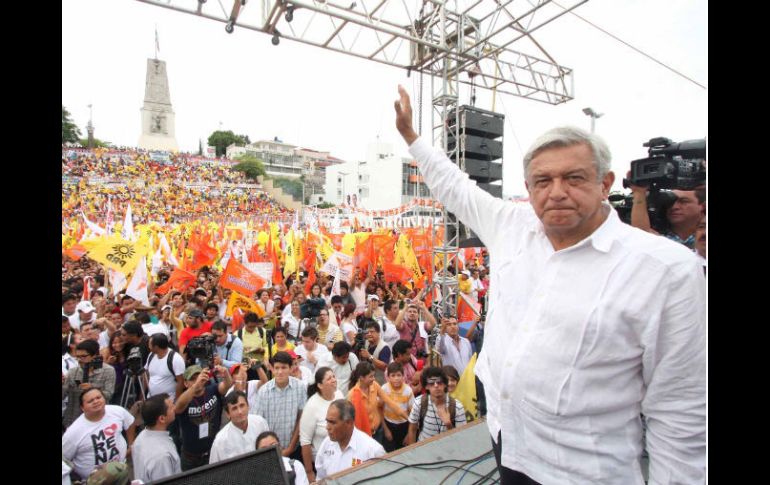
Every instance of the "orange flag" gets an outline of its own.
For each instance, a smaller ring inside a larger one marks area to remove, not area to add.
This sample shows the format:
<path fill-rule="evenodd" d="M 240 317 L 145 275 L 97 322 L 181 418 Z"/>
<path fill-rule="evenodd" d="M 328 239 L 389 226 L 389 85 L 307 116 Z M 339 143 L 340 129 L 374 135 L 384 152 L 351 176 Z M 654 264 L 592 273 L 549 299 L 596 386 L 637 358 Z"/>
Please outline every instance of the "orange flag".
<path fill-rule="evenodd" d="M 219 284 L 224 288 L 228 288 L 241 294 L 248 297 L 252 296 L 265 285 L 266 281 L 262 278 L 248 269 L 234 258 L 230 258 L 224 271 L 220 279 Z"/>
<path fill-rule="evenodd" d="M 204 266 L 212 265 L 215 261 L 218 254 L 215 248 L 212 247 L 206 242 L 199 239 L 194 242 L 191 240 L 188 248 L 194 251 L 192 263 L 190 264 L 189 269 L 195 270 Z"/>
<path fill-rule="evenodd" d="M 412 278 L 412 272 L 409 268 L 396 264 L 387 262 L 383 262 L 382 266 L 386 282 L 390 282 L 405 283 Z"/>
<path fill-rule="evenodd" d="M 78 261 L 82 256 L 86 254 L 87 250 L 86 248 L 79 244 L 75 244 L 69 248 L 65 251 L 65 255 L 74 261 Z"/>
<path fill-rule="evenodd" d="M 178 267 L 174 269 L 166 283 L 162 285 L 155 290 L 155 293 L 165 295 L 168 291 L 172 289 L 183 292 L 189 287 L 195 284 L 197 280 L 195 275 Z"/>
<path fill-rule="evenodd" d="M 316 281 L 316 273 L 315 269 L 316 263 L 316 255 L 315 248 L 308 248 L 307 253 L 305 260 L 305 268 L 308 272 L 308 275 L 304 289 L 305 294 L 310 294 L 310 291 L 313 285 Z"/>

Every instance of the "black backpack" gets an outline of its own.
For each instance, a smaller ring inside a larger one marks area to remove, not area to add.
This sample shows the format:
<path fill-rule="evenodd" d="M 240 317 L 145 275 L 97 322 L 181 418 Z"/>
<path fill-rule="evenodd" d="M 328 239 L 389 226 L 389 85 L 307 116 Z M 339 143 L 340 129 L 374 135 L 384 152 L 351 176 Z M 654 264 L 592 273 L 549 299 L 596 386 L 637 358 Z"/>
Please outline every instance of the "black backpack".
<path fill-rule="evenodd" d="M 173 369 L 173 358 L 176 352 L 173 349 L 169 349 L 169 351 L 167 355 L 167 363 L 168 369 L 172 376 L 173 377 L 175 378 L 176 376 Z M 149 367 L 150 362 L 152 361 L 155 355 L 154 353 L 151 353 L 147 361 L 147 366 Z"/>

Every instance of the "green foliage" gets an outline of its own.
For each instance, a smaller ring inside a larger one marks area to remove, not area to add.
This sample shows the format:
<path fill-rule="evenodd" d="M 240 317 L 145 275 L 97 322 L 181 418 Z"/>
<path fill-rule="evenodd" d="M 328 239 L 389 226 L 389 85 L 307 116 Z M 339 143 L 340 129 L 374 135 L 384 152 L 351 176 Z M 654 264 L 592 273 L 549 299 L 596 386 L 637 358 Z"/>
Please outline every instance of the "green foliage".
<path fill-rule="evenodd" d="M 216 156 L 221 156 L 225 154 L 228 146 L 234 143 L 238 145 L 245 145 L 251 143 L 247 135 L 236 135 L 230 130 L 225 131 L 217 130 L 210 135 L 208 139 L 208 146 L 214 146 L 216 150 Z"/>
<path fill-rule="evenodd" d="M 75 124 L 70 118 L 70 114 L 62 104 L 62 144 L 67 143 L 77 143 L 81 135 L 80 131 Z"/>
<path fill-rule="evenodd" d="M 107 148 L 112 146 L 114 145 L 110 142 L 106 141 L 102 141 L 96 138 L 94 138 L 94 148 Z M 81 138 L 81 139 L 77 141 L 84 147 L 88 147 L 88 139 L 86 138 Z"/>
<path fill-rule="evenodd" d="M 247 177 L 256 181 L 258 176 L 265 176 L 265 170 L 262 161 L 258 159 L 254 156 L 249 154 L 243 154 L 234 158 L 240 162 L 233 167 L 233 169 L 243 172 Z"/>
<path fill-rule="evenodd" d="M 274 187 L 280 187 L 283 191 L 283 193 L 291 195 L 294 200 L 302 200 L 303 184 L 299 179 L 295 179 L 283 177 L 273 177 L 273 183 Z"/>
<path fill-rule="evenodd" d="M 322 209 L 324 209 L 336 207 L 335 204 L 334 204 L 330 202 L 323 202 L 319 204 L 318 203 L 317 208 Z"/>

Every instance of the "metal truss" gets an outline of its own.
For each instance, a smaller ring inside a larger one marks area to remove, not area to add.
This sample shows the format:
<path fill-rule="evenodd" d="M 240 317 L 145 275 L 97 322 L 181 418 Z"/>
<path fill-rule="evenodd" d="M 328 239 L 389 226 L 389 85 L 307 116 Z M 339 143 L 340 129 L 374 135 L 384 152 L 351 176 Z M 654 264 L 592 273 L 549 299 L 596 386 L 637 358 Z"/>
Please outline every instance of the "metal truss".
<path fill-rule="evenodd" d="M 460 84 L 471 85 L 462 73 L 477 72 L 477 87 L 551 104 L 559 104 L 573 99 L 572 70 L 557 64 L 532 36 L 534 32 L 589 0 L 562 0 L 559 7 L 549 0 L 351 0 L 343 4 L 320 0 L 205 0 L 139 0 L 138 1 L 224 23 L 229 33 L 235 28 L 243 28 L 272 35 L 274 44 L 287 39 L 412 71 L 435 75 L 439 70 Z"/>

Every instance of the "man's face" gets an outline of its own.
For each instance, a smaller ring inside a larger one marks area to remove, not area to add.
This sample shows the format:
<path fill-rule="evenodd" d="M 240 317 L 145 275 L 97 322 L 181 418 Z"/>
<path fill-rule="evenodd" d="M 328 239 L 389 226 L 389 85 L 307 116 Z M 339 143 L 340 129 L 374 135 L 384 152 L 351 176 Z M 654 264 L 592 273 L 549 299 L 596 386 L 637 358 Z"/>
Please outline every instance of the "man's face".
<path fill-rule="evenodd" d="M 118 313 L 111 313 L 109 317 L 114 325 L 117 327 L 115 328 L 120 328 L 122 325 L 123 321 L 123 317 Z"/>
<path fill-rule="evenodd" d="M 418 311 L 417 309 L 413 307 L 408 307 L 410 308 L 407 308 L 405 316 L 406 316 L 406 319 L 412 322 L 416 322 L 418 318 Z"/>
<path fill-rule="evenodd" d="M 308 337 L 303 336 L 302 339 L 302 344 L 306 350 L 311 351 L 315 349 L 316 345 L 315 339 Z"/>
<path fill-rule="evenodd" d="M 278 384 L 285 384 L 288 380 L 291 370 L 291 366 L 284 363 L 279 362 L 275 362 L 273 366 L 273 376 Z"/>
<path fill-rule="evenodd" d="M 342 287 L 340 289 L 340 296 L 345 297 L 348 293 L 348 288 Z"/>
<path fill-rule="evenodd" d="M 85 367 L 85 365 L 89 363 L 93 360 L 93 356 L 89 354 L 84 350 L 76 349 L 74 355 L 81 367 Z"/>
<path fill-rule="evenodd" d="M 85 397 L 84 396 L 83 403 L 81 408 L 85 415 L 97 413 L 101 411 L 105 408 L 106 402 L 102 393 L 97 390 L 94 391 L 90 392 L 89 391 Z"/>
<path fill-rule="evenodd" d="M 332 307 L 335 313 L 335 315 L 340 316 L 343 310 L 343 305 L 340 303 L 336 303 L 332 305 Z"/>
<path fill-rule="evenodd" d="M 267 304 L 269 300 L 269 296 L 268 292 L 263 292 L 260 297 L 260 299 L 263 303 Z"/>
<path fill-rule="evenodd" d="M 695 237 L 695 247 L 697 251 L 702 257 L 706 258 L 706 244 L 707 240 L 706 221 L 706 217 L 702 215 L 698 225 L 696 228 Z"/>
<path fill-rule="evenodd" d="M 667 210 L 667 218 L 671 224 L 690 223 L 699 219 L 701 215 L 701 207 L 698 202 L 695 191 L 672 190 L 672 192 L 677 198 L 673 205 Z"/>
<path fill-rule="evenodd" d="M 300 313 L 300 303 L 296 300 L 291 303 L 291 310 L 293 315 L 298 316 Z"/>
<path fill-rule="evenodd" d="M 249 407 L 246 399 L 241 396 L 235 404 L 227 404 L 227 413 L 232 423 L 237 427 L 242 428 L 246 426 L 248 421 Z"/>
<path fill-rule="evenodd" d="M 198 319 L 189 315 L 187 315 L 185 319 L 185 322 L 189 328 L 198 328 L 199 324 Z"/>
<path fill-rule="evenodd" d="M 218 313 L 216 308 L 210 307 L 206 310 L 206 316 L 208 321 L 210 321 L 214 319 Z"/>
<path fill-rule="evenodd" d="M 93 325 L 89 324 L 87 325 L 81 325 L 81 333 L 85 339 L 93 340 L 98 342 L 99 335 L 99 331 Z"/>
<path fill-rule="evenodd" d="M 329 406 L 326 418 L 326 427 L 329 439 L 334 442 L 344 441 L 352 435 L 353 422 L 346 422 L 341 420 L 339 410 L 334 406 Z"/>
<path fill-rule="evenodd" d="M 172 299 L 172 305 L 175 307 L 181 306 L 183 303 L 183 298 L 181 294 L 176 294 Z"/>
<path fill-rule="evenodd" d="M 446 391 L 446 385 L 442 382 L 440 377 L 429 377 L 426 382 L 426 387 L 431 396 L 437 399 L 441 399 L 444 398 Z"/>
<path fill-rule="evenodd" d="M 327 310 L 321 310 L 318 317 L 318 323 L 321 327 L 325 327 L 329 322 L 329 314 Z"/>
<path fill-rule="evenodd" d="M 334 361 L 339 365 L 343 365 L 347 363 L 349 360 L 349 353 L 347 353 L 343 355 L 338 357 L 339 356 L 333 355 L 333 357 Z"/>
<path fill-rule="evenodd" d="M 88 322 L 92 320 L 94 316 L 94 312 L 93 311 L 89 312 L 78 311 L 79 316 L 81 322 Z"/>
<path fill-rule="evenodd" d="M 64 312 L 71 315 L 71 314 L 75 312 L 75 309 L 77 305 L 77 300 L 72 299 L 65 302 L 64 301 L 63 308 Z"/>
<path fill-rule="evenodd" d="M 614 175 L 611 171 L 600 181 L 596 180 L 598 176 L 590 148 L 584 144 L 566 147 L 546 149 L 536 156 L 530 163 L 526 184 L 534 211 L 543 224 L 547 234 L 565 237 L 586 237 L 603 222 L 602 201 L 607 198 L 611 186 L 614 180 Z"/>
<path fill-rule="evenodd" d="M 377 300 L 371 299 L 369 299 L 367 305 L 368 303 L 368 309 L 372 311 L 377 310 L 379 303 Z"/>
<path fill-rule="evenodd" d="M 446 332 L 450 337 L 454 337 L 458 335 L 459 331 L 459 326 L 457 321 L 455 318 L 451 318 L 444 322 L 446 328 Z"/>
<path fill-rule="evenodd" d="M 392 321 L 396 319 L 398 315 L 399 311 L 398 305 L 392 305 L 386 314 L 387 318 Z"/>
<path fill-rule="evenodd" d="M 367 328 L 366 331 L 365 335 L 366 339 L 370 344 L 375 345 L 379 342 L 380 336 L 379 332 L 378 332 L 372 328 Z"/>
<path fill-rule="evenodd" d="M 221 346 L 224 345 L 227 339 L 227 332 L 222 330 L 216 329 L 212 329 L 211 334 L 215 337 L 215 341 L 217 346 Z"/>
<path fill-rule="evenodd" d="M 412 346 L 411 346 L 407 348 L 406 353 L 405 353 L 401 355 L 396 358 L 399 363 L 404 364 L 411 362 L 411 358 Z"/>

